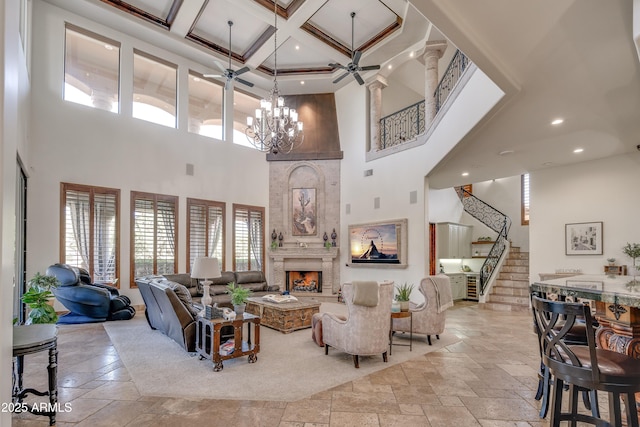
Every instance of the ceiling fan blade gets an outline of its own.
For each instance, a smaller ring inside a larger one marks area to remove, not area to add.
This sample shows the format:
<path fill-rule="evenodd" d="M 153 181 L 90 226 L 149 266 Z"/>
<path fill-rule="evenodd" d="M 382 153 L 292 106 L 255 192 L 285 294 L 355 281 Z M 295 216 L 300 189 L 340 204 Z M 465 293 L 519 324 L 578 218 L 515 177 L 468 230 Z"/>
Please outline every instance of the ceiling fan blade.
<path fill-rule="evenodd" d="M 354 53 L 352 62 L 357 66 L 359 61 L 362 54 L 362 52 L 358 50 L 357 49 Z"/>
<path fill-rule="evenodd" d="M 254 85 L 254 84 L 250 82 L 240 78 L 236 77 L 234 80 L 238 81 L 238 82 L 250 87 L 253 87 Z"/>
<path fill-rule="evenodd" d="M 347 67 L 342 65 L 338 63 L 331 63 L 327 65 L 334 68 L 348 69 L 347 68 Z"/>
<path fill-rule="evenodd" d="M 347 72 L 345 73 L 333 81 L 333 83 L 337 83 L 350 74 L 348 73 L 350 72 Z"/>
<path fill-rule="evenodd" d="M 235 70 L 235 75 L 237 76 L 249 71 L 250 71 L 250 68 L 246 66 L 242 68 L 236 71 Z"/>
<path fill-rule="evenodd" d="M 203 77 L 210 78 L 220 78 L 225 77 L 224 75 L 216 74 L 203 74 Z"/>
<path fill-rule="evenodd" d="M 226 72 L 226 70 L 227 68 L 219 62 L 215 60 L 213 62 L 216 67 L 222 72 Z"/>
<path fill-rule="evenodd" d="M 354 72 L 354 76 L 357 81 L 360 85 L 362 85 L 364 84 L 364 80 L 361 77 L 358 72 Z"/>
<path fill-rule="evenodd" d="M 380 65 L 373 65 L 369 66 L 359 67 L 359 71 L 363 71 L 374 70 L 380 69 Z"/>

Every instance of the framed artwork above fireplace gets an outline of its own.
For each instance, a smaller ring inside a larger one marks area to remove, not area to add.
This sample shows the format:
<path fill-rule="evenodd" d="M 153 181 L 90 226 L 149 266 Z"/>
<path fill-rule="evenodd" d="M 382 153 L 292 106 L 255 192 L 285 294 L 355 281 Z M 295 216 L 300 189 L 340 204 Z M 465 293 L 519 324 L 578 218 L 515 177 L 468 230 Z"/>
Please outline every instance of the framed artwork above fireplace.
<path fill-rule="evenodd" d="M 292 202 L 292 216 L 291 220 L 292 226 L 292 236 L 315 236 L 317 233 L 317 213 L 316 188 L 293 188 L 291 200 Z"/>

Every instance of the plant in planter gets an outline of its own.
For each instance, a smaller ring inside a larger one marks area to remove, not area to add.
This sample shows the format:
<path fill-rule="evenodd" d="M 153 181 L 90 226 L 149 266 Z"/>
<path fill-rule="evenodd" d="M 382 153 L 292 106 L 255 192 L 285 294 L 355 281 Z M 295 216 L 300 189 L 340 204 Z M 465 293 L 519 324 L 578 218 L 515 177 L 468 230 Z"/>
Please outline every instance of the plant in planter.
<path fill-rule="evenodd" d="M 406 281 L 404 284 L 396 286 L 397 294 L 396 292 L 395 299 L 396 301 L 400 302 L 400 307 L 401 311 L 409 311 L 409 306 L 410 296 L 414 287 L 414 284 L 408 284 Z"/>
<path fill-rule="evenodd" d="M 57 323 L 58 317 L 54 308 L 49 302 L 53 297 L 52 290 L 60 285 L 59 280 L 53 276 L 42 275 L 38 272 L 28 283 L 29 287 L 22 297 L 22 301 L 29 306 L 30 310 L 27 319 L 26 324 L 36 324 Z"/>
<path fill-rule="evenodd" d="M 633 264 L 631 268 L 632 272 L 630 273 L 635 277 L 638 271 L 638 266 L 636 266 L 636 258 L 640 257 L 640 244 L 636 243 L 630 244 L 632 243 L 627 243 L 622 249 L 623 253 L 633 259 Z"/>
<path fill-rule="evenodd" d="M 247 299 L 251 295 L 252 291 L 249 289 L 236 285 L 235 282 L 229 282 L 227 286 L 227 292 L 231 297 L 231 302 L 234 307 L 234 311 L 239 315 L 243 314 Z"/>
<path fill-rule="evenodd" d="M 607 258 L 607 260 L 609 264 L 609 265 L 613 266 L 615 262 L 615 258 Z"/>

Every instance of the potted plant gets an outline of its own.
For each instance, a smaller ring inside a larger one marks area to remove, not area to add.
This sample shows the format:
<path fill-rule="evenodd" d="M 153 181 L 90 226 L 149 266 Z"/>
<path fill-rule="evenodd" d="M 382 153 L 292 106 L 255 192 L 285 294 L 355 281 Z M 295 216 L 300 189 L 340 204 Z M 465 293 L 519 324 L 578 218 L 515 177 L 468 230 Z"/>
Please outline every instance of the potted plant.
<path fill-rule="evenodd" d="M 607 258 L 607 260 L 610 266 L 613 266 L 615 262 L 615 258 Z"/>
<path fill-rule="evenodd" d="M 396 286 L 397 292 L 395 296 L 396 301 L 400 302 L 400 311 L 409 311 L 409 306 L 410 296 L 414 287 L 414 284 L 408 284 L 406 281 L 404 284 Z"/>
<path fill-rule="evenodd" d="M 28 290 L 22 295 L 22 301 L 29 306 L 30 310 L 25 324 L 34 324 L 57 323 L 58 317 L 54 308 L 50 301 L 53 297 L 52 290 L 60 285 L 59 281 L 55 276 L 41 275 L 38 271 L 33 278 L 28 283 Z"/>
<path fill-rule="evenodd" d="M 640 244 L 636 243 L 630 244 L 632 243 L 627 243 L 622 249 L 623 253 L 633 259 L 633 264 L 630 270 L 632 270 L 631 274 L 635 277 L 639 268 L 636 265 L 636 258 L 640 257 Z"/>
<path fill-rule="evenodd" d="M 229 282 L 227 286 L 227 292 L 231 297 L 231 302 L 237 315 L 243 315 L 246 304 L 247 298 L 251 295 L 252 291 L 250 289 L 239 286 L 234 283 L 236 282 Z"/>

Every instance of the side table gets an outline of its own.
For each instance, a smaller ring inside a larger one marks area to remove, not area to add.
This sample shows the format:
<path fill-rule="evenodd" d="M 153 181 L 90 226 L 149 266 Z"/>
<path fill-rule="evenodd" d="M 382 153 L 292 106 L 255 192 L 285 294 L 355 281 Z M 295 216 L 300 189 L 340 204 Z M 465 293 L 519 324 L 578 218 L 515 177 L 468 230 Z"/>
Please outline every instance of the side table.
<path fill-rule="evenodd" d="M 207 319 L 198 315 L 196 327 L 196 351 L 200 358 L 212 360 L 214 365 L 213 371 L 218 372 L 223 369 L 223 361 L 248 355 L 248 363 L 255 363 L 257 360 L 257 354 L 260 348 L 260 317 L 245 312 L 242 316 L 232 321 L 228 321 L 221 318 Z M 226 326 L 232 326 L 234 331 L 233 336 L 235 347 L 232 353 L 224 355 L 220 354 L 222 328 Z M 244 329 L 246 323 L 247 329 L 245 336 Z M 252 342 L 252 330 L 253 328 L 254 341 Z"/>
<path fill-rule="evenodd" d="M 13 327 L 13 355 L 16 359 L 14 367 L 13 379 L 12 398 L 15 403 L 21 404 L 24 398 L 29 394 L 40 396 L 49 396 L 49 405 L 45 408 L 26 405 L 20 405 L 33 414 L 47 416 L 49 417 L 49 425 L 53 427 L 56 423 L 57 405 L 57 326 L 53 324 L 35 324 L 33 325 L 18 325 Z M 23 389 L 24 356 L 30 354 L 39 352 L 49 350 L 49 362 L 47 367 L 48 375 L 48 391 L 43 392 L 30 388 Z"/>
<path fill-rule="evenodd" d="M 412 352 L 412 332 L 413 328 L 412 321 L 413 321 L 412 316 L 412 311 L 402 311 L 400 312 L 391 312 L 391 318 L 390 320 L 391 324 L 389 334 L 389 345 L 390 349 L 389 351 L 389 355 L 392 355 L 392 345 L 405 346 L 409 346 Z M 393 318 L 406 318 L 408 317 L 410 318 L 410 329 L 409 344 L 405 344 L 393 343 L 393 337 L 394 333 L 393 328 Z"/>

